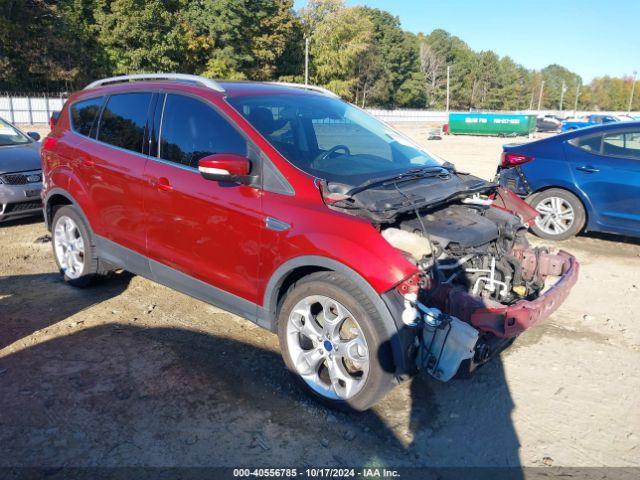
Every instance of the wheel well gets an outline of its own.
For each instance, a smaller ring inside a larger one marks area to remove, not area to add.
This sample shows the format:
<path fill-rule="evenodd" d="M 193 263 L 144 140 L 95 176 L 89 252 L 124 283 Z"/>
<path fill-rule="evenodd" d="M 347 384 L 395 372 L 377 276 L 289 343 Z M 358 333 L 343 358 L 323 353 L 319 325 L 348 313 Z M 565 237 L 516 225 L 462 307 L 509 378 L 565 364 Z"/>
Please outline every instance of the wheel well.
<path fill-rule="evenodd" d="M 46 216 L 47 224 L 50 227 L 52 221 L 54 216 L 57 209 L 64 205 L 72 205 L 72 203 L 66 196 L 59 194 L 54 194 L 47 201 L 45 214 Z"/>
<path fill-rule="evenodd" d="M 318 266 L 302 266 L 296 268 L 289 272 L 281 282 L 278 289 L 276 303 L 277 309 L 275 313 L 277 317 L 277 312 L 286 293 L 291 286 L 292 285 L 304 277 L 316 272 L 323 271 L 331 271 L 330 269 Z"/>

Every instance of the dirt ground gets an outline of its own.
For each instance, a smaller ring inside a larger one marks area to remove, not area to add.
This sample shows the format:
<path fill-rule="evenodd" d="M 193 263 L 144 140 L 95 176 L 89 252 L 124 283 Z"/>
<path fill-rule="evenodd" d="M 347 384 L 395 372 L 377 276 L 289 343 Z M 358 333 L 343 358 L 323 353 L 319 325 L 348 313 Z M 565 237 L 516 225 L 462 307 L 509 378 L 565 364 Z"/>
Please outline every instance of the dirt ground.
<path fill-rule="evenodd" d="M 514 345 L 468 380 L 456 380 L 446 384 L 420 377 L 397 388 L 372 411 L 356 416 L 330 412 L 307 399 L 293 385 L 279 356 L 277 338 L 247 321 L 139 277 L 121 274 L 83 291 L 63 285 L 56 270 L 43 222 L 36 219 L 0 225 L 0 466 L 280 466 L 379 465 L 402 466 L 640 466 L 640 321 L 640 242 L 613 236 L 585 235 L 562 244 L 582 262 L 581 278 L 566 302 L 546 323 L 523 334 Z M 440 141 L 426 141 L 427 128 L 405 125 L 400 127 L 435 153 L 484 178 L 492 177 L 504 138 L 447 137 Z"/>

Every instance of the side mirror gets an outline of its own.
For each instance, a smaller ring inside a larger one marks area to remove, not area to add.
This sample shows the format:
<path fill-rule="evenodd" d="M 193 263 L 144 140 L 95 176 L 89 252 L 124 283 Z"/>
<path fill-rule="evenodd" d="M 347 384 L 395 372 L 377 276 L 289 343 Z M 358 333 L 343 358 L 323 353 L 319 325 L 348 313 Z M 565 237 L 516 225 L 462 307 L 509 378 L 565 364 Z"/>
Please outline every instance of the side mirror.
<path fill-rule="evenodd" d="M 198 169 L 203 178 L 215 181 L 236 183 L 248 185 L 254 183 L 255 177 L 249 175 L 251 164 L 247 158 L 240 155 L 220 153 L 207 156 L 199 160 Z"/>
<path fill-rule="evenodd" d="M 39 141 L 41 138 L 40 134 L 38 132 L 30 131 L 32 132 L 27 132 L 27 135 L 31 138 L 36 141 Z"/>

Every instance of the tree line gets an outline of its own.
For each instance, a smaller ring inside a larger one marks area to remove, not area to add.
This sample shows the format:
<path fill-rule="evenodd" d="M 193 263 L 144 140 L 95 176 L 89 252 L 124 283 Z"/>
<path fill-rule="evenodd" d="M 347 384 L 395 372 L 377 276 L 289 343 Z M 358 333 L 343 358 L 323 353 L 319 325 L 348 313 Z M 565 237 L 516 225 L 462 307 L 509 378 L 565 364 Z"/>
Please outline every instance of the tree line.
<path fill-rule="evenodd" d="M 456 110 L 483 109 L 498 110 L 537 109 L 541 88 L 543 109 L 573 109 L 578 96 L 577 109 L 600 110 L 623 110 L 627 108 L 633 80 L 628 78 L 601 77 L 584 86 L 580 76 L 557 64 L 539 70 L 527 69 L 508 57 L 502 57 L 491 51 L 474 51 L 461 39 L 441 29 L 426 34 L 403 31 L 398 18 L 383 10 L 363 6 L 347 7 L 343 0 L 310 0 L 305 8 L 294 12 L 293 0 L 0 0 L 0 91 L 72 91 L 97 78 L 128 73 L 174 71 L 199 74 L 211 78 L 260 80 L 303 81 L 305 38 L 309 41 L 310 82 L 327 87 L 353 103 L 366 107 L 443 109 L 446 105 L 447 71 L 449 67 L 450 108 Z M 640 90 L 631 109 L 640 111 Z"/>

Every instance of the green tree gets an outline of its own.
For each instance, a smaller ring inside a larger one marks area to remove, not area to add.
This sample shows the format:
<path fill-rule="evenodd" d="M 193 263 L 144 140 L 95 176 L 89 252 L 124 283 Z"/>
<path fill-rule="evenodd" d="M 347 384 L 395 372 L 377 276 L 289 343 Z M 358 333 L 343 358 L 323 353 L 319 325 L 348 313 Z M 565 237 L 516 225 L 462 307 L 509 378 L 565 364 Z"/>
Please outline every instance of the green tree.
<path fill-rule="evenodd" d="M 295 74 L 300 65 L 296 60 L 294 54 L 300 54 L 301 32 L 302 27 L 300 21 L 294 12 L 292 0 L 205 0 L 196 2 L 184 1 L 183 16 L 186 21 L 189 43 L 194 46 L 194 54 L 189 66 L 190 70 L 212 77 L 233 79 L 246 78 L 261 80 L 272 79 L 277 76 Z"/>
<path fill-rule="evenodd" d="M 103 47 L 109 62 L 109 66 L 113 73 L 118 74 L 149 71 L 181 71 L 184 64 L 185 57 L 184 53 L 187 49 L 186 30 L 178 15 L 178 2 L 159 0 L 99 0 L 95 13 L 96 27 L 99 42 Z"/>
<path fill-rule="evenodd" d="M 368 18 L 360 14 L 359 10 L 355 8 L 343 8 L 337 12 L 320 19 L 310 37 L 310 49 L 313 62 L 312 75 L 313 82 L 325 86 L 340 95 L 355 102 L 360 79 L 358 75 L 362 76 L 363 72 L 375 65 L 374 54 L 371 49 L 373 36 L 373 24 Z M 361 93 L 366 96 L 366 90 Z"/>
<path fill-rule="evenodd" d="M 373 65 L 366 70 L 368 75 L 363 78 L 360 86 L 363 94 L 367 92 L 367 85 L 371 91 L 369 98 L 370 103 L 387 107 L 414 105 L 421 102 L 416 98 L 412 98 L 409 93 L 417 95 L 419 99 L 424 100 L 424 94 L 416 91 L 413 86 L 419 73 L 419 65 L 418 61 L 419 49 L 418 43 L 415 35 L 402 31 L 399 19 L 385 11 L 366 7 L 356 7 L 360 12 L 371 20 L 374 28 L 370 55 Z M 409 82 L 403 88 L 402 95 L 398 98 L 398 91 L 405 82 Z"/>

